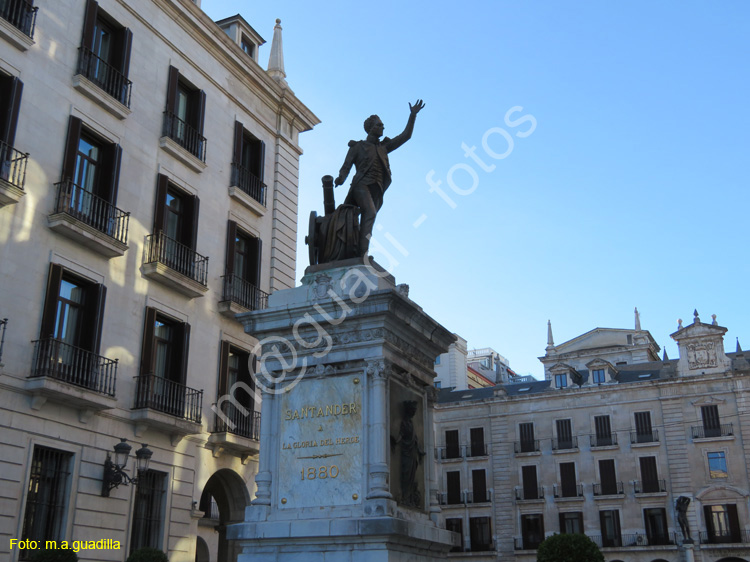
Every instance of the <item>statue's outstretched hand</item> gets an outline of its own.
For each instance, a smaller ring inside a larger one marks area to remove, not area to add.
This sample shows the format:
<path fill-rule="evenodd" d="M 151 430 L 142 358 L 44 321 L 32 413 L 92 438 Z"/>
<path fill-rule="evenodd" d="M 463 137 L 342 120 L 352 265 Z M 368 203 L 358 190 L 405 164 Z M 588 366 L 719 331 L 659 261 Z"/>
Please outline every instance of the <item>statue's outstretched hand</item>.
<path fill-rule="evenodd" d="M 343 184 L 345 181 L 346 180 L 340 177 L 337 177 L 334 182 L 335 186 L 339 186 Z"/>
<path fill-rule="evenodd" d="M 409 105 L 411 114 L 416 115 L 419 111 L 425 107 L 425 106 L 424 102 L 420 99 L 418 99 L 416 103 L 412 106 L 411 102 Z"/>

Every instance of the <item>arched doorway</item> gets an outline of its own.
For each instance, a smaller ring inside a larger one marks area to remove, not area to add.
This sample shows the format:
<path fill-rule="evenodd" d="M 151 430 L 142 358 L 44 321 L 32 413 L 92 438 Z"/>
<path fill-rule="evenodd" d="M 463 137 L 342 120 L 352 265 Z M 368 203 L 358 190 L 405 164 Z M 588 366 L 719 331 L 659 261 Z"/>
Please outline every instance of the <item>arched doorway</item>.
<path fill-rule="evenodd" d="M 244 521 L 245 508 L 250 504 L 250 494 L 244 481 L 237 473 L 230 469 L 221 469 L 211 476 L 204 487 L 199 504 L 199 509 L 205 514 L 198 527 L 203 528 L 212 528 L 215 533 L 213 540 L 206 541 L 209 562 L 236 562 L 238 554 L 226 538 L 226 529 L 227 525 Z"/>
<path fill-rule="evenodd" d="M 726 557 L 728 558 L 723 558 L 717 561 L 718 562 L 749 562 L 746 560 L 741 558 L 735 557 Z"/>
<path fill-rule="evenodd" d="M 197 538 L 196 551 L 196 555 L 195 562 L 210 562 L 210 555 L 208 546 L 206 542 L 202 537 L 198 536 Z"/>

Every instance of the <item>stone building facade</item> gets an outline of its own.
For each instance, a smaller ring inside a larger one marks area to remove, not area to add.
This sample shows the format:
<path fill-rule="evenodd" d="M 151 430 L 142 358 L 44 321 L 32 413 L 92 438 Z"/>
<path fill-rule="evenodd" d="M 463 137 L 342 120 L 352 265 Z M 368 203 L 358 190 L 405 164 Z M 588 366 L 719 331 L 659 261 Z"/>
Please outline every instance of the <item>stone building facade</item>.
<path fill-rule="evenodd" d="M 600 545 L 607 561 L 664 561 L 734 562 L 750 560 L 750 479 L 750 414 L 747 389 L 750 382 L 750 365 L 741 349 L 725 354 L 723 340 L 726 328 L 701 321 L 696 312 L 694 321 L 671 334 L 681 350 L 679 359 L 658 358 L 659 346 L 637 320 L 635 330 L 598 328 L 556 347 L 550 333 L 543 361 L 546 380 L 517 382 L 472 390 L 442 389 L 435 416 L 436 454 L 440 462 L 441 517 L 446 527 L 463 534 L 463 552 L 454 556 L 482 560 L 535 561 L 537 544 L 554 533 L 585 533 Z M 678 519 L 676 504 L 680 497 L 688 498 L 686 539 Z"/>
<path fill-rule="evenodd" d="M 0 336 L 0 559 L 17 562 L 34 552 L 10 547 L 11 539 L 119 542 L 120 549 L 80 550 L 79 560 L 123 562 L 133 549 L 149 545 L 166 551 L 173 562 L 221 562 L 234 558 L 224 537 L 226 524 L 241 520 L 255 489 L 260 405 L 249 392 L 221 406 L 222 417 L 211 408 L 235 381 L 248 381 L 254 338 L 245 334 L 234 313 L 264 307 L 269 293 L 295 284 L 299 134 L 312 128 L 319 120 L 293 93 L 285 80 L 279 21 L 274 29 L 268 70 L 259 65 L 260 35 L 239 15 L 215 22 L 190 0 L 8 0 L 0 3 L 0 282 Z M 139 475 L 137 484 L 103 489 L 104 463 L 122 437 L 133 446 L 126 472 L 135 477 L 134 454 L 145 442 L 152 453 L 148 470 Z"/>

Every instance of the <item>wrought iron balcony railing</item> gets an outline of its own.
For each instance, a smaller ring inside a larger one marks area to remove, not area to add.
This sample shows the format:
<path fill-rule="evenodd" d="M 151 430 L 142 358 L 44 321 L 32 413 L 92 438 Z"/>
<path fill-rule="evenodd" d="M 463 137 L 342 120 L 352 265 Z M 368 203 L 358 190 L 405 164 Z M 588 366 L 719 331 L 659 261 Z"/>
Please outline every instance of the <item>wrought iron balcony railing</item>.
<path fill-rule="evenodd" d="M 30 38 L 33 38 L 34 33 L 36 16 L 38 11 L 38 7 L 34 7 L 32 3 L 27 0 L 5 0 L 0 3 L 0 17 L 8 22 Z"/>
<path fill-rule="evenodd" d="M 587 535 L 598 547 L 603 548 L 617 548 L 623 546 L 623 536 L 619 535 L 604 536 L 600 535 Z"/>
<path fill-rule="evenodd" d="M 698 439 L 733 436 L 733 424 L 729 423 L 730 424 L 723 424 L 714 427 L 692 426 L 692 439 Z"/>
<path fill-rule="evenodd" d="M 474 442 L 466 446 L 465 449 L 466 457 L 469 458 L 475 457 L 488 456 L 489 452 L 488 444 L 481 442 Z"/>
<path fill-rule="evenodd" d="M 654 430 L 650 432 L 643 432 L 631 431 L 631 444 L 633 444 L 659 442 L 658 430 Z"/>
<path fill-rule="evenodd" d="M 87 47 L 81 46 L 79 50 L 78 73 L 82 75 L 95 84 L 106 93 L 122 104 L 129 108 L 130 104 L 131 88 L 132 82 L 128 79 L 117 69 L 109 63 L 102 59 Z"/>
<path fill-rule="evenodd" d="M 200 423 L 202 415 L 202 399 L 203 391 L 190 388 L 182 384 L 154 375 L 136 375 L 136 392 L 134 409 L 147 408 L 161 412 L 189 421 Z"/>
<path fill-rule="evenodd" d="M 104 199 L 66 179 L 56 184 L 57 193 L 54 212 L 67 214 L 122 243 L 127 244 L 130 213 L 122 211 Z"/>
<path fill-rule="evenodd" d="M 231 185 L 239 187 L 245 193 L 264 206 L 266 205 L 266 184 L 252 172 L 238 163 L 232 163 L 231 174 Z"/>
<path fill-rule="evenodd" d="M 701 531 L 699 535 L 700 544 L 731 544 L 750 543 L 750 531 L 744 530 L 735 530 L 733 533 L 730 529 L 723 531 Z"/>
<path fill-rule="evenodd" d="M 577 498 L 583 497 L 583 485 L 579 484 L 562 486 L 555 484 L 553 486 L 553 493 L 555 498 Z"/>
<path fill-rule="evenodd" d="M 169 137 L 179 145 L 201 161 L 205 163 L 206 157 L 206 148 L 207 140 L 195 128 L 172 113 L 165 111 L 164 114 L 163 135 Z"/>
<path fill-rule="evenodd" d="M 469 552 L 487 552 L 495 550 L 494 542 L 491 541 L 487 543 L 482 543 L 480 542 L 476 544 L 472 544 L 466 551 Z"/>
<path fill-rule="evenodd" d="M 488 503 L 492 501 L 492 490 L 486 490 L 483 494 L 471 491 L 465 493 L 465 500 L 467 504 Z"/>
<path fill-rule="evenodd" d="M 515 496 L 517 501 L 539 500 L 544 498 L 544 487 L 537 484 L 536 491 L 532 490 L 526 490 L 520 486 L 515 488 Z"/>
<path fill-rule="evenodd" d="M 572 437 L 561 439 L 552 439 L 552 451 L 567 450 L 571 450 L 578 449 L 577 436 L 570 436 Z"/>
<path fill-rule="evenodd" d="M 519 537 L 514 538 L 514 550 L 536 550 L 544 539 L 544 537 L 536 536 L 526 536 L 528 537 L 517 538 Z"/>
<path fill-rule="evenodd" d="M 268 297 L 269 295 L 251 283 L 236 275 L 226 275 L 222 276 L 223 286 L 223 300 L 234 302 L 250 310 L 261 310 L 268 308 Z"/>
<path fill-rule="evenodd" d="M 662 479 L 657 480 L 645 480 L 641 481 L 637 480 L 633 482 L 634 493 L 638 494 L 647 493 L 661 493 L 666 492 L 666 482 Z"/>
<path fill-rule="evenodd" d="M 619 481 L 610 484 L 606 484 L 598 483 L 593 484 L 593 492 L 594 496 L 615 495 L 620 495 L 624 494 L 624 487 L 623 482 Z"/>
<path fill-rule="evenodd" d="M 445 492 L 440 492 L 437 494 L 438 500 L 439 505 L 461 505 L 466 503 L 466 492 L 457 492 L 453 493 Z"/>
<path fill-rule="evenodd" d="M 442 446 L 436 448 L 436 460 L 442 460 L 459 459 L 463 458 L 463 454 L 462 447 L 458 445 L 454 445 L 450 446 Z"/>
<path fill-rule="evenodd" d="M 29 154 L 20 152 L 13 147 L 4 142 L 0 141 L 0 179 L 4 180 L 14 186 L 22 190 L 24 189 L 26 172 Z"/>
<path fill-rule="evenodd" d="M 34 347 L 33 361 L 30 378 L 43 377 L 48 377 L 101 394 L 114 397 L 118 360 L 105 358 L 89 351 L 63 342 L 52 337 L 33 341 Z"/>
<path fill-rule="evenodd" d="M 613 446 L 618 444 L 617 435 L 615 432 L 609 435 L 602 435 L 590 434 L 590 445 L 592 448 L 599 447 Z"/>
<path fill-rule="evenodd" d="M 202 256 L 189 247 L 171 238 L 160 231 L 155 234 L 147 236 L 144 251 L 144 264 L 160 263 L 181 274 L 205 286 L 207 282 L 208 257 Z"/>
<path fill-rule="evenodd" d="M 261 419 L 260 412 L 253 411 L 249 411 L 247 415 L 242 414 L 242 412 L 230 405 L 227 409 L 231 408 L 231 411 L 224 411 L 225 419 L 217 414 L 215 418 L 214 433 L 219 433 L 226 432 L 253 440 L 259 441 L 260 437 L 260 423 Z"/>
<path fill-rule="evenodd" d="M 540 451 L 540 444 L 539 440 L 523 440 L 515 442 L 515 454 L 521 453 L 538 452 Z"/>

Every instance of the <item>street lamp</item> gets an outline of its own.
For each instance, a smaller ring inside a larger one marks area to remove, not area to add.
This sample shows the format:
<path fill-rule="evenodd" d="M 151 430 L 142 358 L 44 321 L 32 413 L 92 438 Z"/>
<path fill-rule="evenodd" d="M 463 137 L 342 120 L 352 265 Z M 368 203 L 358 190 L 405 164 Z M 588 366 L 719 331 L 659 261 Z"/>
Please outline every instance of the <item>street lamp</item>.
<path fill-rule="evenodd" d="M 136 476 L 132 479 L 125 471 L 129 455 L 132 448 L 127 442 L 125 438 L 121 438 L 121 442 L 114 446 L 114 452 L 115 456 L 113 461 L 109 452 L 104 464 L 104 469 L 103 482 L 101 496 L 105 497 L 109 497 L 111 490 L 118 487 L 121 484 L 125 485 L 138 483 L 138 479 L 148 468 L 153 452 L 147 448 L 147 444 L 142 444 L 142 447 L 136 451 Z"/>

